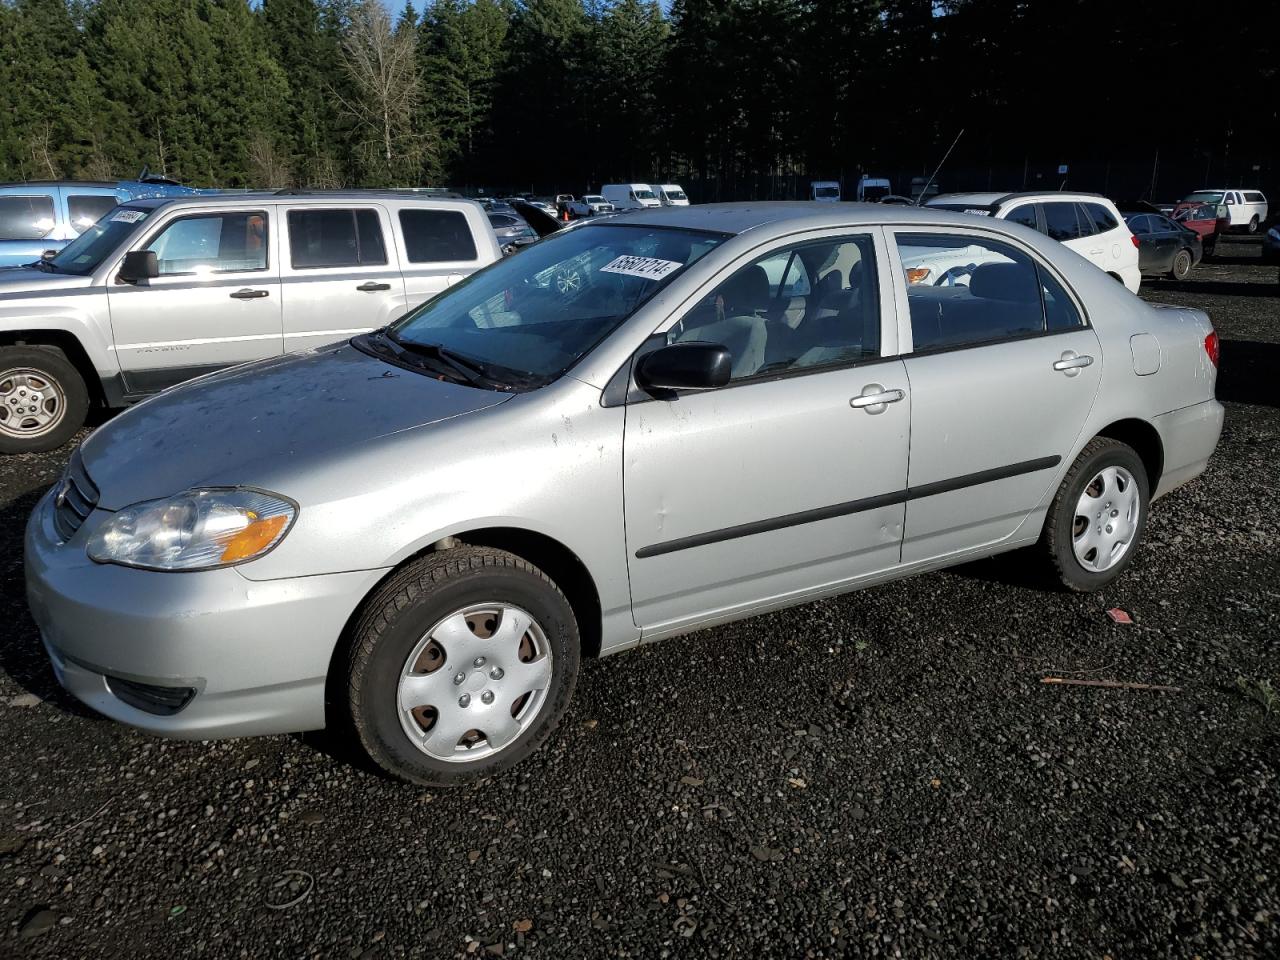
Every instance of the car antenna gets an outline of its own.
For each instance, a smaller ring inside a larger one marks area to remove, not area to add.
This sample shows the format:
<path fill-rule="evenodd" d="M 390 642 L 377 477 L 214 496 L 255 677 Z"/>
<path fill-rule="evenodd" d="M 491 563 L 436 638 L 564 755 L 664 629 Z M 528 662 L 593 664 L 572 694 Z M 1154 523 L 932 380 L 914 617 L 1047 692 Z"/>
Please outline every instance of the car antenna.
<path fill-rule="evenodd" d="M 928 190 L 931 185 L 952 151 L 965 131 L 963 127 L 957 135 L 926 183 L 916 201 L 916 206 L 922 206 Z"/>

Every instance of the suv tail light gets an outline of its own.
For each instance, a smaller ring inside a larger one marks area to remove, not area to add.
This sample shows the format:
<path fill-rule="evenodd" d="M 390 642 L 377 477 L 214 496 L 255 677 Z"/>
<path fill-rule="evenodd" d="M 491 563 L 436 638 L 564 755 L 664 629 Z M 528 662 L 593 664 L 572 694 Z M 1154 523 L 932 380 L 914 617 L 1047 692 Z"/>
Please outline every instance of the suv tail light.
<path fill-rule="evenodd" d="M 1220 347 L 1219 337 L 1216 331 L 1211 330 L 1206 336 L 1204 342 L 1204 348 L 1206 353 L 1216 369 L 1219 365 Z"/>
<path fill-rule="evenodd" d="M 1136 235 L 1131 235 L 1131 242 L 1135 248 L 1140 248 L 1140 243 Z"/>

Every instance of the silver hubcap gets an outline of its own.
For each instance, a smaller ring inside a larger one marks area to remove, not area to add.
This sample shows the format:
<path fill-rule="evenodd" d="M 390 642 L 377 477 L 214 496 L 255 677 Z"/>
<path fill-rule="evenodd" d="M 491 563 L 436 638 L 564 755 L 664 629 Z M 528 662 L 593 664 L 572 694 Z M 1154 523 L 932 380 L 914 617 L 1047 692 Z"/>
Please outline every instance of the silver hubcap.
<path fill-rule="evenodd" d="M 0 373 L 0 432 L 12 437 L 31 438 L 48 433 L 60 423 L 65 413 L 66 401 L 64 392 L 57 382 L 40 371 L 30 368 L 14 368 Z"/>
<path fill-rule="evenodd" d="M 1128 551 L 1136 535 L 1141 507 L 1138 486 L 1132 474 L 1123 467 L 1109 466 L 1097 473 L 1086 486 L 1077 503 L 1073 523 L 1073 548 L 1076 558 L 1083 568 L 1092 572 L 1103 572 L 1118 563 Z"/>
<path fill-rule="evenodd" d="M 435 759 L 454 762 L 473 762 L 503 750 L 531 726 L 545 703 L 552 677 L 551 646 L 539 625 L 526 611 L 508 604 L 493 602 L 472 605 L 448 615 L 423 635 L 403 665 L 397 693 L 399 718 L 406 735 L 419 749 Z"/>

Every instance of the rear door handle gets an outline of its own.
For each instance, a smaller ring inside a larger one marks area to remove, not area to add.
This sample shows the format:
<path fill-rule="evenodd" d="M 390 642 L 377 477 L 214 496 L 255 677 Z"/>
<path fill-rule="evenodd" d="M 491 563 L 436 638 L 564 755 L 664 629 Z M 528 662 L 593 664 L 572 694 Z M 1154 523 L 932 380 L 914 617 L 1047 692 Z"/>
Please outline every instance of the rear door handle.
<path fill-rule="evenodd" d="M 1093 357 L 1086 355 L 1078 355 L 1069 350 L 1063 353 L 1061 359 L 1054 362 L 1052 366 L 1055 371 L 1064 372 L 1068 376 L 1077 376 L 1082 368 L 1089 366 L 1094 362 Z"/>
<path fill-rule="evenodd" d="M 362 292 L 373 292 L 389 290 L 392 286 L 388 283 L 382 282 L 369 281 L 357 286 L 356 289 Z"/>
<path fill-rule="evenodd" d="M 906 393 L 900 389 L 887 389 L 881 385 L 873 383 L 864 387 L 862 393 L 858 396 L 851 398 L 849 402 L 851 407 L 864 410 L 870 414 L 878 414 L 884 412 L 888 404 L 898 402 L 904 399 Z"/>
<path fill-rule="evenodd" d="M 269 296 L 269 290 L 259 290 L 244 288 L 229 294 L 230 298 L 245 300 L 263 298 Z"/>

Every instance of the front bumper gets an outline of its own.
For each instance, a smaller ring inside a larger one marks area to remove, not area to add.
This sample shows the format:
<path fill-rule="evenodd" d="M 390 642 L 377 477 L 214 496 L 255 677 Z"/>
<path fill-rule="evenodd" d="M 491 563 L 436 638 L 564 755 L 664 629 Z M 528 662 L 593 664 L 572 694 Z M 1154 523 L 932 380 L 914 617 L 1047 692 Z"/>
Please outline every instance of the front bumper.
<path fill-rule="evenodd" d="M 322 728 L 325 724 L 325 683 L 332 655 L 348 618 L 384 573 L 376 570 L 267 581 L 250 581 L 233 568 L 185 573 L 161 573 L 92 562 L 84 553 L 86 539 L 110 514 L 97 510 L 67 543 L 60 543 L 52 525 L 52 491 L 40 501 L 26 525 L 25 562 L 28 603 L 59 681 L 73 696 L 108 717 L 159 735 L 192 739 L 271 734 Z M 194 691 L 188 702 L 169 716 L 137 707 L 136 684 Z"/>

